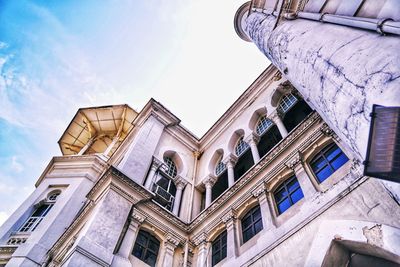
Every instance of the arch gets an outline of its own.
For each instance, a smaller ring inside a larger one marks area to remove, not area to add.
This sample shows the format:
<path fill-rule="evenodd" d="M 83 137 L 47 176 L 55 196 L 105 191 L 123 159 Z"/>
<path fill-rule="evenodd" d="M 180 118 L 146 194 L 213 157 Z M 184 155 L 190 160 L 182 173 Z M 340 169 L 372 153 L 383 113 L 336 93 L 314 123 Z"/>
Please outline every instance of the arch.
<path fill-rule="evenodd" d="M 169 148 L 165 148 L 160 154 L 162 155 L 162 159 L 165 159 L 163 158 L 167 157 L 171 158 L 176 166 L 178 175 L 181 175 L 187 172 L 187 167 L 179 153 L 174 150 Z"/>
<path fill-rule="evenodd" d="M 58 196 L 63 192 L 59 189 L 57 189 L 50 191 L 47 195 L 46 199 L 48 200 L 46 201 L 55 202 L 58 198 Z"/>
<path fill-rule="evenodd" d="M 250 118 L 248 125 L 249 129 L 254 130 L 258 122 L 260 117 L 268 115 L 267 114 L 267 109 L 264 105 L 253 112 L 252 116 Z"/>
<path fill-rule="evenodd" d="M 211 231 L 210 232 L 209 236 L 208 237 L 208 241 L 211 242 L 223 232 L 227 229 L 226 228 L 225 224 L 221 221 L 221 223 Z"/>
<path fill-rule="evenodd" d="M 210 173 L 215 174 L 215 169 L 216 165 L 219 161 L 220 159 L 224 157 L 224 150 L 222 148 L 218 148 L 213 154 L 209 162 L 208 169 Z"/>
<path fill-rule="evenodd" d="M 232 154 L 234 154 L 235 147 L 237 142 L 239 138 L 245 135 L 245 131 L 243 129 L 239 129 L 235 131 L 231 136 L 228 143 L 228 152 Z"/>
<path fill-rule="evenodd" d="M 271 97 L 271 103 L 270 103 L 272 107 L 277 107 L 282 97 L 287 94 L 293 91 L 294 88 L 289 81 L 286 80 L 278 85 L 278 86 L 272 94 Z"/>
<path fill-rule="evenodd" d="M 259 205 L 259 202 L 257 198 L 250 198 L 246 203 L 246 204 L 241 206 L 237 211 L 237 218 L 240 220 L 253 208 L 258 205 Z"/>

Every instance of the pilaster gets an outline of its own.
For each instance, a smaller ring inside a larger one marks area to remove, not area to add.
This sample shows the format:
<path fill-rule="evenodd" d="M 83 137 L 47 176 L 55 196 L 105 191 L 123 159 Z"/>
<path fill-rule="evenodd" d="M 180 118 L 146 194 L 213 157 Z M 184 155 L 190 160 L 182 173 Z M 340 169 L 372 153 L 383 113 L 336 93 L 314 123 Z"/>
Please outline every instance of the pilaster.
<path fill-rule="evenodd" d="M 262 184 L 262 185 L 255 189 L 252 193 L 253 196 L 258 199 L 259 204 L 262 218 L 263 225 L 263 229 L 267 229 L 267 230 L 276 228 L 276 227 L 273 222 L 272 213 L 273 215 L 271 208 L 268 203 L 267 193 L 264 184 Z"/>
<path fill-rule="evenodd" d="M 222 220 L 225 224 L 227 232 L 227 258 L 229 259 L 236 258 L 238 255 L 237 250 L 238 244 L 236 236 L 236 218 L 237 220 L 236 212 L 232 209 L 221 218 Z"/>
<path fill-rule="evenodd" d="M 238 159 L 236 155 L 230 154 L 224 161 L 225 166 L 226 164 L 228 175 L 228 183 L 229 187 L 233 186 L 233 185 L 235 182 L 234 167 L 236 164 Z"/>

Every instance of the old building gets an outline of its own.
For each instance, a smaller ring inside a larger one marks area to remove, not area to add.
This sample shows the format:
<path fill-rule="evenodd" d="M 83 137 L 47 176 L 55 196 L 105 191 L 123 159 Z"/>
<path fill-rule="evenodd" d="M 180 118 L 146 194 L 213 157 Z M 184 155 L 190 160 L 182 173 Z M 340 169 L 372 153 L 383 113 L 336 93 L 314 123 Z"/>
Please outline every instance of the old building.
<path fill-rule="evenodd" d="M 241 38 L 254 42 L 273 62 L 200 139 L 180 124 L 180 120 L 160 103 L 151 99 L 139 113 L 126 105 L 79 109 L 58 142 L 63 156 L 53 157 L 36 184 L 36 189 L 0 228 L 0 266 L 291 266 L 400 266 L 400 214 L 398 185 L 365 176 L 362 163 L 365 153 L 369 120 L 367 113 L 373 104 L 400 106 L 399 82 L 400 72 L 399 31 L 400 15 L 397 1 L 354 1 L 342 0 L 279 1 L 268 0 L 249 2 L 241 7 L 236 15 L 235 26 Z M 364 27 L 351 28 L 334 20 L 345 21 L 352 25 L 374 23 L 385 36 Z M 359 39 L 361 43 L 349 45 Z"/>

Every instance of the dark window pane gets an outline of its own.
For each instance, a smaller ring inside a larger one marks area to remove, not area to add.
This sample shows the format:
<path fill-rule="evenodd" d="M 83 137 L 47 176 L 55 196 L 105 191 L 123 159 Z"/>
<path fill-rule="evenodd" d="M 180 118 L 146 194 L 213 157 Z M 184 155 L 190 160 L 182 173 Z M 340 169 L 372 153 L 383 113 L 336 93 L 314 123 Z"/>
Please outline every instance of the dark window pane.
<path fill-rule="evenodd" d="M 321 170 L 317 173 L 316 174 L 318 178 L 319 181 L 321 182 L 328 178 L 333 172 L 330 166 L 327 165 L 326 167 Z"/>
<path fill-rule="evenodd" d="M 253 235 L 252 233 L 252 229 L 250 227 L 249 229 L 243 232 L 243 242 L 245 242 L 249 240 Z"/>
<path fill-rule="evenodd" d="M 286 199 L 280 203 L 278 205 L 278 210 L 280 214 L 287 210 L 291 205 L 289 200 L 288 198 Z"/>
<path fill-rule="evenodd" d="M 291 192 L 298 188 L 299 187 L 299 183 L 298 183 L 297 179 L 292 179 L 294 180 L 290 181 L 288 185 L 287 186 L 287 187 L 289 191 L 290 192 Z"/>
<path fill-rule="evenodd" d="M 251 218 L 250 216 L 246 216 L 246 217 L 242 219 L 242 228 L 246 228 L 251 225 Z"/>
<path fill-rule="evenodd" d="M 293 204 L 295 203 L 304 197 L 303 193 L 300 187 L 299 189 L 295 191 L 295 192 L 291 194 L 291 197 Z"/>
<path fill-rule="evenodd" d="M 155 266 L 156 265 L 157 255 L 148 252 L 144 260 L 144 262 L 145 262 L 151 266 Z"/>
<path fill-rule="evenodd" d="M 49 206 L 48 204 L 44 204 L 44 205 L 39 206 L 35 211 L 32 216 L 37 217 L 45 216 L 47 214 Z"/>
<path fill-rule="evenodd" d="M 327 164 L 326 160 L 322 157 L 319 158 L 319 159 L 312 163 L 312 167 L 314 170 L 318 170 L 325 166 Z"/>
<path fill-rule="evenodd" d="M 279 202 L 283 199 L 287 197 L 288 193 L 285 188 L 283 188 L 276 193 L 275 194 L 275 198 L 277 202 Z"/>
<path fill-rule="evenodd" d="M 132 254 L 136 257 L 145 262 L 151 266 L 155 266 L 158 253 L 159 249 L 160 242 L 153 236 L 147 232 L 142 230 L 140 230 L 136 239 L 136 240 Z"/>
<path fill-rule="evenodd" d="M 336 170 L 338 169 L 348 161 L 348 159 L 346 155 L 344 154 L 342 154 L 331 163 L 333 168 Z"/>
<path fill-rule="evenodd" d="M 327 161 L 330 161 L 336 157 L 337 155 L 341 153 L 341 151 L 339 147 L 335 145 L 333 147 L 328 150 L 328 151 L 323 154 L 325 154 L 327 159 L 329 160 Z"/>
<path fill-rule="evenodd" d="M 254 224 L 255 231 L 255 234 L 261 231 L 263 228 L 262 220 L 260 220 L 258 221 Z"/>
<path fill-rule="evenodd" d="M 132 254 L 136 257 L 140 259 L 142 258 L 143 252 L 143 248 L 140 246 L 136 244 L 134 247 Z"/>
<path fill-rule="evenodd" d="M 150 240 L 148 248 L 152 251 L 157 252 L 159 247 L 159 244 L 155 242 L 152 240 Z"/>
<path fill-rule="evenodd" d="M 261 218 L 261 212 L 259 206 L 257 206 L 257 207 L 253 212 L 253 220 L 259 220 L 257 219 Z"/>
<path fill-rule="evenodd" d="M 156 183 L 161 187 L 166 190 L 168 190 L 169 180 L 170 182 L 170 180 L 160 175 L 159 177 L 161 177 L 161 179 L 159 179 Z"/>

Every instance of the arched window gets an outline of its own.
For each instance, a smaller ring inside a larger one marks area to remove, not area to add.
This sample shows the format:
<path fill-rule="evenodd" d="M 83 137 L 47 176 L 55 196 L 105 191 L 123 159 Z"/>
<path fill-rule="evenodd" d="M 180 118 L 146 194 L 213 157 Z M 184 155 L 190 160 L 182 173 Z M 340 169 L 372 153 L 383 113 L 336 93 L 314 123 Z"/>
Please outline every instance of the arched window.
<path fill-rule="evenodd" d="M 48 196 L 43 203 L 36 207 L 35 211 L 33 213 L 23 225 L 20 229 L 19 231 L 22 232 L 31 232 L 35 230 L 40 223 L 48 213 L 54 205 L 57 199 L 61 192 L 59 191 L 52 191 Z"/>
<path fill-rule="evenodd" d="M 227 234 L 226 229 L 225 231 L 221 233 L 218 237 L 216 237 L 212 243 L 212 266 L 214 266 L 219 262 L 225 258 L 226 258 L 227 254 Z"/>
<path fill-rule="evenodd" d="M 170 177 L 174 178 L 177 174 L 177 169 L 175 164 L 173 160 L 169 157 L 164 157 L 164 161 L 166 165 L 166 167 L 165 171 Z"/>
<path fill-rule="evenodd" d="M 235 166 L 234 170 L 235 180 L 239 179 L 242 175 L 254 165 L 254 161 L 249 146 L 243 139 L 245 137 L 241 136 L 238 140 L 235 147 L 235 153 L 238 158 L 238 160 Z"/>
<path fill-rule="evenodd" d="M 145 231 L 141 230 L 140 230 L 137 236 L 135 244 L 132 253 L 137 258 L 151 266 L 156 266 L 156 263 L 159 250 L 160 244 L 159 240 L 149 233 Z"/>
<path fill-rule="evenodd" d="M 284 212 L 293 205 L 304 197 L 302 190 L 296 177 L 292 176 L 281 184 L 274 192 L 274 196 L 277 207 L 278 213 L 281 214 Z"/>
<path fill-rule="evenodd" d="M 282 138 L 282 137 L 277 127 L 274 123 L 265 116 L 262 116 L 259 120 L 256 127 L 256 132 L 260 137 L 260 139 L 257 145 L 258 150 L 260 157 L 262 157 L 270 151 Z"/>
<path fill-rule="evenodd" d="M 260 207 L 258 204 L 257 206 L 253 208 L 242 218 L 241 223 L 242 229 L 243 243 L 247 242 L 250 239 L 263 229 L 262 219 L 261 214 Z"/>
<path fill-rule="evenodd" d="M 288 132 L 292 130 L 308 116 L 312 111 L 312 110 L 305 101 L 290 93 L 291 94 L 284 95 L 280 100 L 278 109 L 283 116 L 282 120 Z"/>
<path fill-rule="evenodd" d="M 156 194 L 154 200 L 167 209 L 167 210 L 172 211 L 175 197 L 176 193 L 176 188 L 175 184 L 172 179 L 174 177 L 177 175 L 177 169 L 175 164 L 172 159 L 168 157 L 164 157 L 165 166 L 159 169 L 156 173 L 154 177 L 154 182 L 152 187 L 152 191 Z"/>
<path fill-rule="evenodd" d="M 229 187 L 228 182 L 228 177 L 226 169 L 226 165 L 222 162 L 222 155 L 215 168 L 215 175 L 217 176 L 217 180 L 213 186 L 212 189 L 212 201 L 214 200 L 222 194 Z"/>
<path fill-rule="evenodd" d="M 312 169 L 315 175 L 320 183 L 322 182 L 348 161 L 347 157 L 338 146 L 334 142 L 321 150 L 318 154 L 314 156 L 310 163 Z"/>

